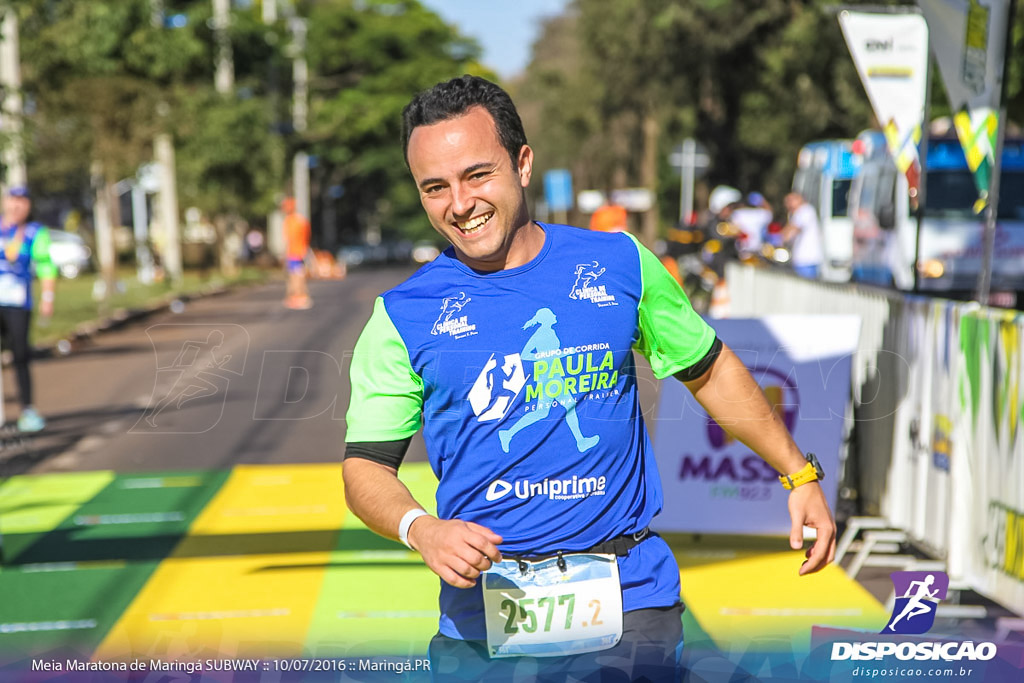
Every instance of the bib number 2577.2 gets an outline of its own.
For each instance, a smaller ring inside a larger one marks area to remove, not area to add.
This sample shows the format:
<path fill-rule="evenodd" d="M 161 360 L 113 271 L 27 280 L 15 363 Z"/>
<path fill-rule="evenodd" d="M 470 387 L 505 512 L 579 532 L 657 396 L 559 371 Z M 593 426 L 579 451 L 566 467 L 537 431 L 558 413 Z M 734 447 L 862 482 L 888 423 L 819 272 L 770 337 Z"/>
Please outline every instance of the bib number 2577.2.
<path fill-rule="evenodd" d="M 513 561 L 502 562 L 484 574 L 483 586 L 489 650 L 491 657 L 528 656 L 558 656 L 602 650 L 615 645 L 622 636 L 622 606 L 617 564 L 613 555 L 565 555 L 566 569 L 559 568 L 555 559 L 530 564 L 526 573 Z"/>

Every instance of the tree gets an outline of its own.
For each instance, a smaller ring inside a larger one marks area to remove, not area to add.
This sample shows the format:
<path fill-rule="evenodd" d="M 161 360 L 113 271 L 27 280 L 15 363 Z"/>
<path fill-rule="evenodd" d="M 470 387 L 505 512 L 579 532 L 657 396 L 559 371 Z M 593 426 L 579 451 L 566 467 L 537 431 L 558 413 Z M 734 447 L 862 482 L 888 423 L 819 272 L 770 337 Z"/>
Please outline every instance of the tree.
<path fill-rule="evenodd" d="M 572 19 L 553 19 L 544 29 L 562 39 L 560 52 L 539 43 L 521 89 L 527 111 L 543 113 L 544 140 L 570 139 L 592 171 L 582 176 L 591 187 L 641 185 L 656 191 L 665 221 L 676 219 L 677 183 L 665 161 L 671 148 L 684 137 L 697 137 L 709 150 L 713 161 L 707 179 L 712 184 L 727 182 L 745 189 L 761 189 L 778 197 L 788 186 L 800 144 L 817 137 L 849 137 L 871 124 L 871 113 L 833 15 L 826 11 L 826 0 L 691 0 L 685 3 L 668 0 L 576 0 L 568 11 Z M 551 114 L 563 91 L 573 93 L 566 115 Z M 576 56 L 565 54 L 566 46 L 576 46 Z M 652 229 L 648 222 L 645 236 L 650 240 Z"/>
<path fill-rule="evenodd" d="M 152 159 L 154 138 L 159 132 L 176 133 L 182 200 L 203 209 L 221 226 L 224 218 L 254 218 L 269 209 L 283 180 L 283 142 L 274 129 L 286 107 L 274 87 L 287 64 L 283 51 L 283 27 L 264 26 L 253 9 L 234 12 L 229 30 L 235 49 L 236 92 L 225 96 L 212 93 L 215 42 L 211 27 L 212 4 L 207 0 L 98 0 L 87 3 L 29 0 L 19 5 L 25 89 L 31 101 L 29 159 L 32 181 L 45 193 L 70 197 L 75 204 L 91 205 L 90 184 L 99 183 L 109 206 L 113 226 L 121 223 L 113 187 L 119 179 L 133 177 L 140 165 Z M 109 259 L 103 259 L 108 281 L 113 276 Z"/>
<path fill-rule="evenodd" d="M 480 48 L 415 0 L 394 2 L 327 0 L 309 6 L 308 58 L 311 70 L 311 119 L 305 142 L 316 161 L 312 179 L 321 215 L 338 215 L 345 241 L 354 241 L 362 235 L 387 235 L 412 239 L 434 235 L 422 214 L 417 193 L 409 178 L 400 142 L 401 111 L 413 94 L 445 79 L 469 73 L 492 77 L 476 62 Z M 322 239 L 327 246 L 335 246 L 329 227 Z"/>

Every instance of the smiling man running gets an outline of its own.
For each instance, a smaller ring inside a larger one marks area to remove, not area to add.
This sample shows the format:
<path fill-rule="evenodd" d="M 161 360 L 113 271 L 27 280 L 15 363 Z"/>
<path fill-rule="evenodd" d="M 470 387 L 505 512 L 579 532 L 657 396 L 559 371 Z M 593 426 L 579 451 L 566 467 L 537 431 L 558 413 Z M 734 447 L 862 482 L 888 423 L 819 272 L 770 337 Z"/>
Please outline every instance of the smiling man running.
<path fill-rule="evenodd" d="M 801 548 L 805 524 L 819 532 L 799 573 L 816 572 L 833 559 L 835 527 L 817 477 L 741 362 L 693 310 L 682 291 L 654 255 L 627 233 L 608 234 L 531 221 L 525 191 L 531 179 L 534 159 L 512 100 L 496 84 L 466 75 L 416 95 L 403 114 L 405 156 L 431 224 L 452 246 L 405 282 L 379 297 L 354 352 L 344 474 L 349 507 L 375 532 L 410 545 L 441 579 L 439 632 L 429 645 L 434 674 L 443 680 L 524 680 L 538 675 L 573 681 L 601 669 L 619 669 L 627 679 L 677 680 L 682 641 L 679 569 L 667 544 L 647 527 L 662 505 L 661 485 L 639 405 L 633 350 L 645 355 L 659 379 L 674 376 L 683 381 L 709 413 L 789 479 L 792 547 Z M 422 428 L 437 486 L 437 517 L 427 514 L 396 476 L 412 435 Z M 534 421 L 523 416 L 546 413 L 554 403 L 572 407 L 587 448 L 565 424 L 565 411 Z M 436 325 L 437 311 L 450 296 L 467 302 L 441 326 Z M 557 344 L 530 343 L 538 325 L 552 329 L 557 319 Z M 593 264 L 588 286 L 574 288 L 580 263 Z M 510 440 L 508 429 L 530 424 Z"/>

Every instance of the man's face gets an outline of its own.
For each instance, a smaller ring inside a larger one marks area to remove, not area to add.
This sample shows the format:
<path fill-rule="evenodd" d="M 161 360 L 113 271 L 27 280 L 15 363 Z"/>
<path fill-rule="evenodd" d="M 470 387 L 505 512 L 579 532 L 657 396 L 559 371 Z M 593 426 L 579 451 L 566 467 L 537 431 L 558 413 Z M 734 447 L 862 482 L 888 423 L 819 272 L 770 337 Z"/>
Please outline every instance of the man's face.
<path fill-rule="evenodd" d="M 474 107 L 461 117 L 415 128 L 411 133 L 408 146 L 408 159 L 411 171 L 420 193 L 421 202 L 433 227 L 453 245 L 460 259 L 469 266 L 482 271 L 494 271 L 509 267 L 509 250 L 514 247 L 517 231 L 530 222 L 523 189 L 529 184 L 532 171 L 532 150 L 527 146 L 522 147 L 515 169 L 507 151 L 500 142 L 494 120 L 483 107 Z"/>
<path fill-rule="evenodd" d="M 801 196 L 792 193 L 787 195 L 784 199 L 785 205 L 789 213 L 793 213 L 801 205 L 802 201 Z"/>
<path fill-rule="evenodd" d="M 3 214 L 4 218 L 7 223 L 21 224 L 27 219 L 30 212 L 31 204 L 28 198 L 5 195 L 3 202 Z"/>

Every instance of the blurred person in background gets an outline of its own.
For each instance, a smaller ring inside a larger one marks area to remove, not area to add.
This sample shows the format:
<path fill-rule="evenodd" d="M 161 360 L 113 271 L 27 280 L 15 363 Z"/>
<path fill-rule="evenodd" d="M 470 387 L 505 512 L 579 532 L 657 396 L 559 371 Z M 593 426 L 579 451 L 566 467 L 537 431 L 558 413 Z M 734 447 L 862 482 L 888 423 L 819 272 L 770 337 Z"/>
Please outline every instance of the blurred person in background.
<path fill-rule="evenodd" d="M 700 225 L 705 237 L 701 250 L 701 259 L 715 273 L 716 281 L 724 280 L 726 263 L 739 259 L 739 241 L 742 236 L 740 229 L 733 221 L 733 213 L 742 206 L 743 194 L 733 187 L 721 185 L 713 189 L 709 197 L 708 210 L 703 214 Z"/>
<path fill-rule="evenodd" d="M 21 406 L 18 429 L 25 432 L 36 432 L 45 428 L 45 420 L 34 407 L 30 363 L 31 351 L 29 337 L 33 305 L 32 292 L 32 278 L 37 275 L 41 282 L 39 313 L 45 320 L 53 315 L 57 269 L 50 258 L 50 237 L 47 228 L 29 218 L 31 211 L 31 198 L 28 188 L 19 186 L 8 189 L 3 199 L 3 215 L 0 224 L 0 246 L 4 256 L 0 261 L 0 334 L 3 338 L 3 346 L 12 350 Z"/>
<path fill-rule="evenodd" d="M 793 269 L 799 276 L 817 280 L 824 259 L 822 239 L 818 217 L 813 206 L 807 203 L 803 196 L 797 192 L 791 192 L 785 196 L 785 205 L 789 215 L 788 221 L 782 232 L 782 238 L 785 244 L 789 245 Z"/>
<path fill-rule="evenodd" d="M 733 223 L 737 226 L 743 235 L 739 246 L 741 255 L 757 256 L 760 252 L 769 226 L 773 217 L 770 206 L 762 195 L 756 192 L 751 192 L 746 199 L 746 203 L 733 210 L 731 218 Z"/>
<path fill-rule="evenodd" d="M 287 278 L 285 306 L 291 309 L 304 310 L 312 307 L 312 301 L 308 291 L 306 265 L 305 260 L 310 249 L 311 229 L 309 220 L 297 211 L 295 198 L 289 197 L 282 201 L 282 209 L 285 214 L 284 223 L 284 233 L 286 245 L 286 260 Z"/>
<path fill-rule="evenodd" d="M 589 229 L 593 231 L 604 232 L 625 232 L 627 229 L 627 210 L 622 206 L 614 202 L 609 191 L 605 196 L 604 203 L 592 214 L 589 225 Z"/>

